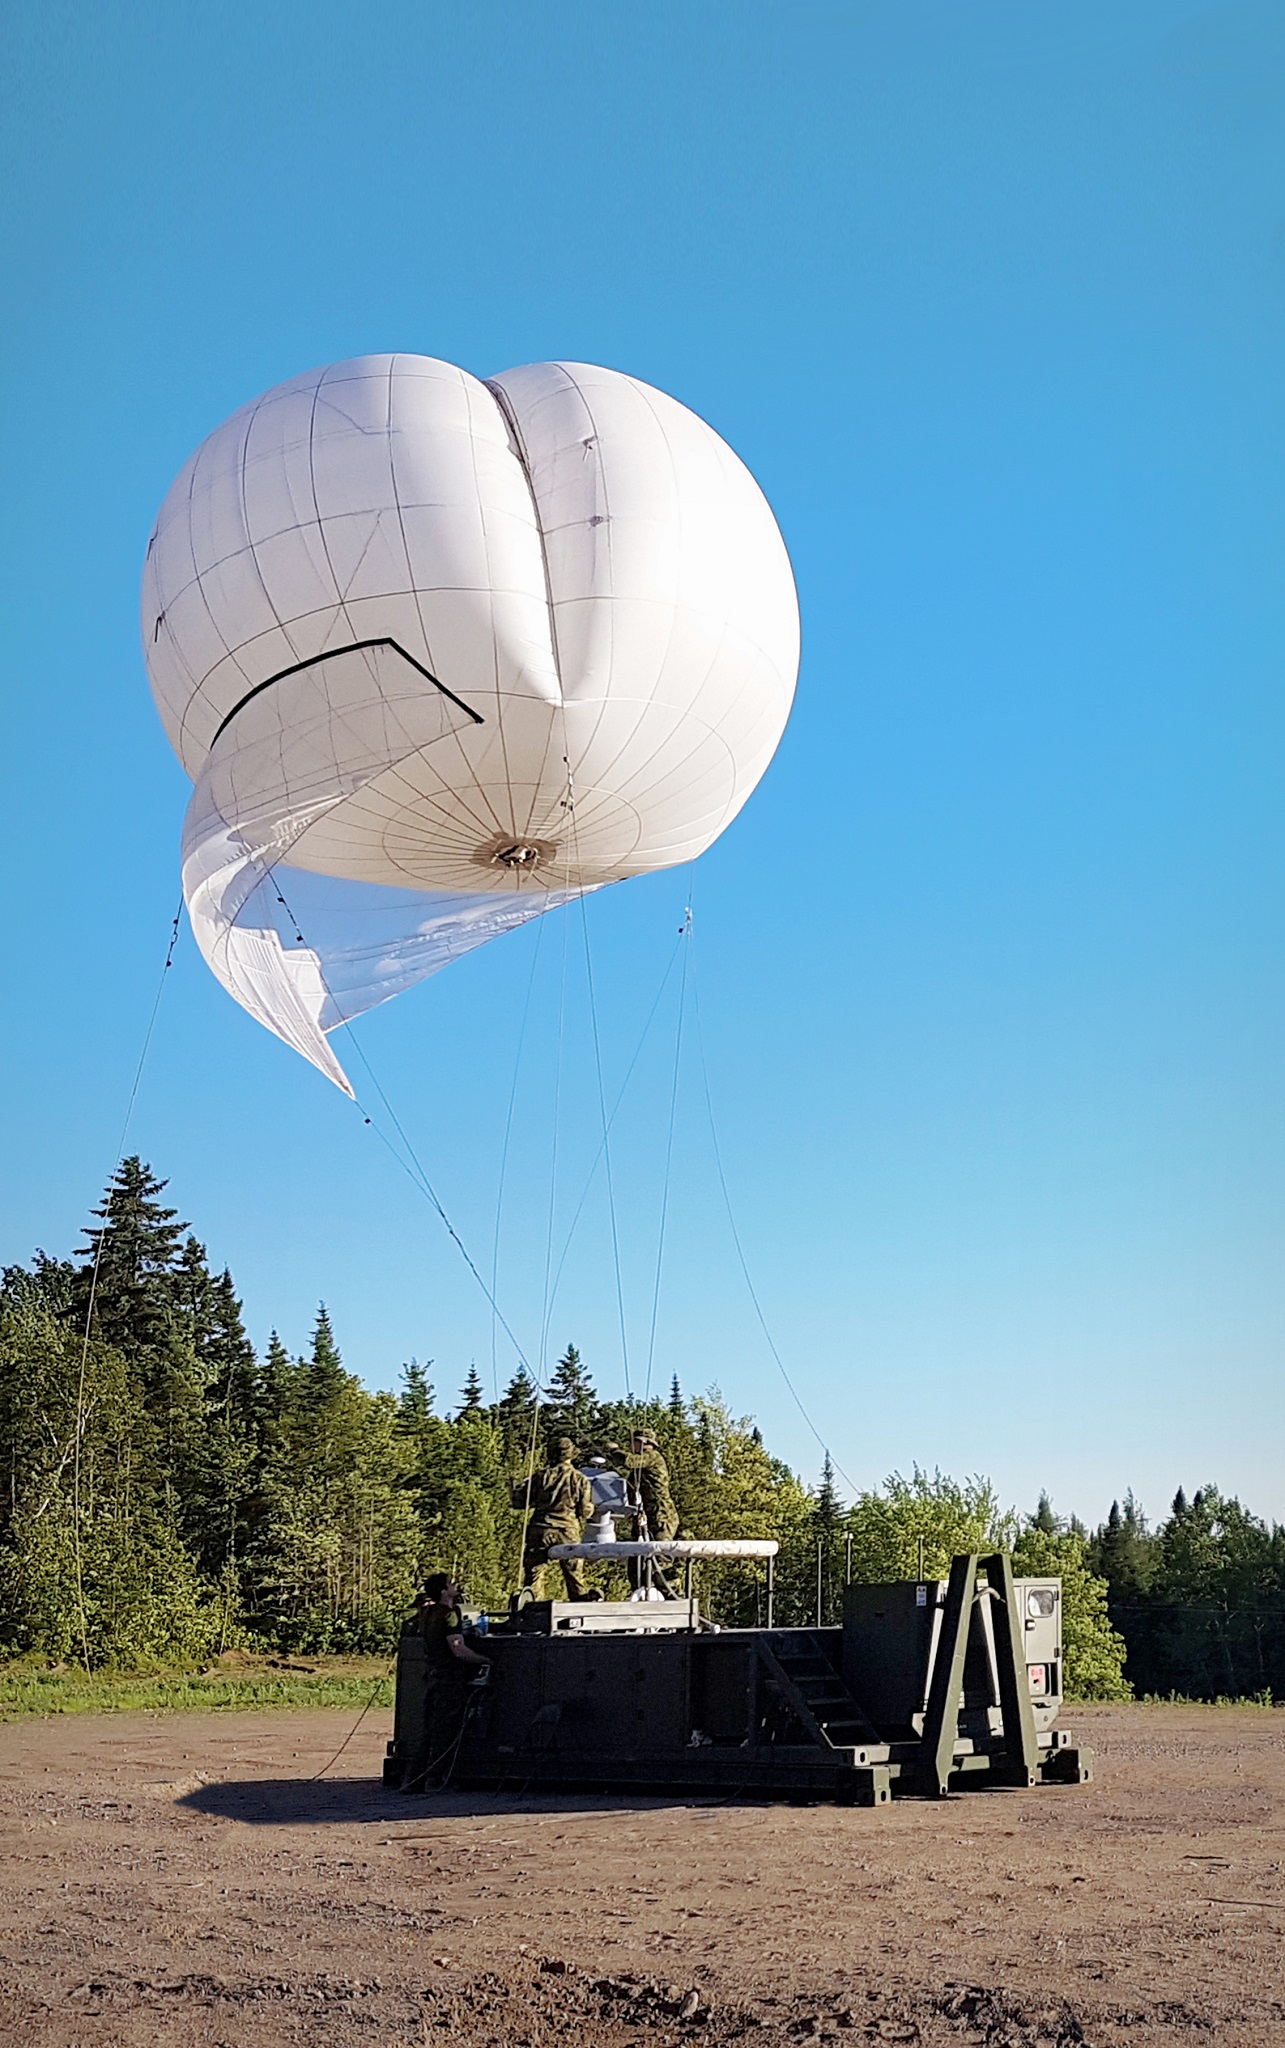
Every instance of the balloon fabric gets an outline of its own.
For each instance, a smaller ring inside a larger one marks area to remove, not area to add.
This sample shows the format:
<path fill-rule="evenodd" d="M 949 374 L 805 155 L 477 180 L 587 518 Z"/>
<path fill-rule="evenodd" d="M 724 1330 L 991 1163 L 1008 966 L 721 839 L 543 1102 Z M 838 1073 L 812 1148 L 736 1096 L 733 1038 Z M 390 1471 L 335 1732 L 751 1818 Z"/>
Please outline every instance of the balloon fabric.
<path fill-rule="evenodd" d="M 798 665 L 798 611 L 789 560 L 771 511 L 749 471 L 706 422 L 665 394 L 616 371 L 562 362 L 530 365 L 484 381 L 440 360 L 402 353 L 343 362 L 281 384 L 231 417 L 191 457 L 165 499 L 146 553 L 141 623 L 151 686 L 168 735 L 195 784 L 182 839 L 183 888 L 194 932 L 214 973 L 249 1012 L 351 1093 L 326 1034 L 480 944 L 590 890 L 696 858 L 734 818 L 765 771 L 788 719 Z"/>

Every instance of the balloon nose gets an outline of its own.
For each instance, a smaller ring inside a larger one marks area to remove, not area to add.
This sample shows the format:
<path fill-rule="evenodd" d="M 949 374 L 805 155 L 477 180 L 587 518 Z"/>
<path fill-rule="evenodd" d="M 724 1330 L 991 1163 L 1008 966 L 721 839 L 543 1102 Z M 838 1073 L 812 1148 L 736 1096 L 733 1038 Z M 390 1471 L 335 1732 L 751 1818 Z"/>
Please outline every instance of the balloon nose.
<path fill-rule="evenodd" d="M 537 837 L 524 837 L 501 833 L 491 837 L 478 847 L 472 857 L 473 863 L 484 868 L 500 868 L 519 878 L 532 875 L 539 869 L 552 869 L 559 851 L 557 842 Z"/>

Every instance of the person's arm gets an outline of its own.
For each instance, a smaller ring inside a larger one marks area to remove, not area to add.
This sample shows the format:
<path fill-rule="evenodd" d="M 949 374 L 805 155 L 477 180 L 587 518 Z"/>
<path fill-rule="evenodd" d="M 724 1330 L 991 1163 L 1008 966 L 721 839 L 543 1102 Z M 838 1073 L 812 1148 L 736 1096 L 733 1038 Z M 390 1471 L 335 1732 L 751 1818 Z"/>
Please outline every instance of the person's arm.
<path fill-rule="evenodd" d="M 470 1666 L 489 1668 L 490 1660 L 476 1653 L 465 1643 L 462 1633 L 454 1633 L 447 1638 L 452 1657 Z"/>

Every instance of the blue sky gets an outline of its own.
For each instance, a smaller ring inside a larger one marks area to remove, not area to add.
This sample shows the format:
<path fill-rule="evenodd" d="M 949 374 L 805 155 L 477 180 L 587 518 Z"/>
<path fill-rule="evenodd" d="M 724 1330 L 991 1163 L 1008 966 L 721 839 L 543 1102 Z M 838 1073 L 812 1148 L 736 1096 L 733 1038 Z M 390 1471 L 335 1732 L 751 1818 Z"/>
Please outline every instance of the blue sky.
<path fill-rule="evenodd" d="M 5 952 L 0 1259 L 68 1250 L 110 1167 L 174 907 L 185 782 L 151 709 L 135 621 L 140 560 L 158 502 L 190 449 L 236 405 L 299 369 L 366 350 L 416 349 L 485 373 L 547 357 L 604 362 L 655 382 L 710 419 L 758 474 L 792 550 L 805 628 L 799 699 L 779 755 L 752 803 L 699 867 L 653 1379 L 723 1392 L 810 1475 L 820 1457 L 763 1341 L 729 1234 L 706 1117 L 692 995 L 695 990 L 729 1190 L 756 1290 L 813 1425 L 857 1484 L 915 1464 L 992 1474 L 1007 1497 L 1096 1517 L 1130 1484 L 1152 1512 L 1208 1477 L 1284 1516 L 1285 1166 L 1281 790 L 1285 408 L 1285 12 L 1273 4 L 862 4 L 440 4 L 73 7 L 11 8 L 4 173 Z M 491 1381 L 493 1318 L 441 1226 L 352 1106 L 228 1001 L 184 935 L 162 1004 L 130 1134 L 243 1291 L 251 1332 L 301 1345 L 324 1296 L 350 1365 L 380 1386 L 414 1353 L 451 1399 L 472 1358 Z M 567 931 L 567 1022 L 557 1088 L 562 927 L 505 939 L 366 1020 L 360 1041 L 475 1259 L 490 1275 L 504 1131 L 513 1100 L 498 1271 L 504 1314 L 539 1352 L 558 1093 L 555 1265 L 595 1150 L 599 1119 L 578 913 Z M 612 1135 L 630 1374 L 646 1377 L 676 1027 L 675 964 Z M 688 884 L 681 873 L 611 891 L 587 912 L 607 1091 L 613 1098 L 676 945 Z M 614 1269 L 600 1175 L 563 1266 L 548 1342 L 576 1340 L 608 1392 L 624 1385 Z"/>

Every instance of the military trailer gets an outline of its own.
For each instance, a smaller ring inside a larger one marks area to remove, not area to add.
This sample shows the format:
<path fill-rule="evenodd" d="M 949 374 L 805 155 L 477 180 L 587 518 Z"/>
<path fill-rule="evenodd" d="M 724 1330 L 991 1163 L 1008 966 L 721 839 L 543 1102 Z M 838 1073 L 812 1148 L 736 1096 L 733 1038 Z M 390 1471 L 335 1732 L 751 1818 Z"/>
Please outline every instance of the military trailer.
<path fill-rule="evenodd" d="M 785 1794 L 877 1805 L 906 1792 L 937 1796 L 967 1788 L 1085 1782 L 1092 1775 L 1093 1755 L 1054 1724 L 1062 1703 L 1062 1598 L 1057 1578 L 1016 1578 L 1007 1554 L 956 1556 L 948 1579 L 847 1586 L 842 1626 L 717 1628 L 704 1619 L 690 1589 L 691 1554 L 706 1546 L 678 1543 L 646 1546 L 663 1559 L 688 1560 L 688 1592 L 683 1598 L 608 1602 L 539 1601 L 518 1605 L 478 1645 L 492 1661 L 491 1683 L 470 1693 L 459 1738 L 445 1764 L 452 1785 Z M 386 1784 L 415 1792 L 444 1761 L 427 1756 L 427 1675 L 422 1638 L 411 1622 L 400 1641 L 394 1733 L 383 1770 Z M 567 1547 L 602 1558 L 602 1547 Z"/>

